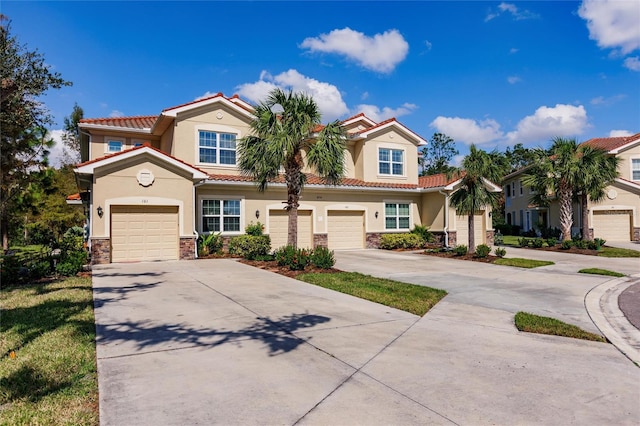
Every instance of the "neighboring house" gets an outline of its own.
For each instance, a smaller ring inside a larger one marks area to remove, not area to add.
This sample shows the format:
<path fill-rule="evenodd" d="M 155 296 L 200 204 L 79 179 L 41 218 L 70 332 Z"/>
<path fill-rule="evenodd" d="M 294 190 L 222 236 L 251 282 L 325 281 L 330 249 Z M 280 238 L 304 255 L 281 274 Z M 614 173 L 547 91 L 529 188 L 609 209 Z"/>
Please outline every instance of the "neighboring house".
<path fill-rule="evenodd" d="M 242 175 L 236 165 L 236 141 L 249 133 L 253 108 L 236 96 L 217 95 L 166 109 L 156 116 L 86 119 L 80 121 L 82 163 L 75 169 L 89 216 L 92 263 L 150 260 L 193 259 L 196 254 L 196 239 L 199 234 L 220 232 L 225 238 L 243 234 L 246 226 L 261 221 L 275 248 L 286 244 L 287 236 L 286 187 L 282 178 L 271 183 L 265 192 L 260 193 L 250 179 Z M 381 233 L 409 232 L 415 225 L 425 224 L 441 235 L 447 233 L 449 244 L 467 243 L 460 237 L 466 224 L 442 213 L 455 183 L 433 184 L 418 176 L 418 147 L 427 144 L 424 139 L 394 119 L 377 123 L 360 113 L 342 122 L 348 133 L 346 156 L 346 175 L 339 186 L 329 186 L 316 176 L 308 174 L 298 213 L 298 246 L 303 247 L 327 246 L 332 249 L 377 247 Z M 479 213 L 482 234 L 476 241 L 483 242 L 493 237 L 489 211 Z"/>
<path fill-rule="evenodd" d="M 610 241 L 640 241 L 640 133 L 630 136 L 620 137 L 594 138 L 582 143 L 606 149 L 610 155 L 620 158 L 619 169 L 620 176 L 605 189 L 605 199 L 599 203 L 588 202 L 588 212 L 590 231 L 593 237 L 603 238 Z M 558 203 L 553 201 L 547 208 L 531 204 L 532 190 L 522 184 L 523 175 L 527 173 L 525 168 L 506 176 L 502 184 L 505 197 L 505 220 L 507 224 L 520 226 L 522 231 L 537 230 L 548 228 L 560 228 Z M 574 208 L 572 234 L 580 234 L 582 217 L 580 204 L 576 202 Z"/>

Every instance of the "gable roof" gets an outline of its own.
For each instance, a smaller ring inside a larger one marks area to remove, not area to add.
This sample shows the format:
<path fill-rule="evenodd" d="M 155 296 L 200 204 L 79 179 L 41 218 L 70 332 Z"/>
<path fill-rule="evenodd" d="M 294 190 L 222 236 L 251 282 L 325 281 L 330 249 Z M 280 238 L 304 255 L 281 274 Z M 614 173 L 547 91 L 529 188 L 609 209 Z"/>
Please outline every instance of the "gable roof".
<path fill-rule="evenodd" d="M 418 185 L 412 184 L 391 183 L 381 182 L 366 182 L 358 179 L 350 178 L 343 178 L 339 184 L 331 187 L 339 188 L 343 189 L 348 188 L 360 189 L 365 188 L 391 189 L 406 190 L 414 190 L 418 189 Z M 220 175 L 213 174 L 209 175 L 209 182 L 239 183 L 254 184 L 255 182 L 250 176 L 240 175 Z M 329 186 L 325 180 L 317 175 L 306 173 L 306 186 Z M 284 186 L 286 183 L 283 175 L 280 175 L 270 183 Z"/>
<path fill-rule="evenodd" d="M 234 95 L 230 98 L 223 95 L 224 94 L 220 92 L 215 95 L 196 100 L 176 106 L 164 109 L 161 114 L 170 117 L 175 117 L 179 113 L 204 106 L 216 103 L 221 103 L 226 105 L 246 116 L 253 117 L 253 107 L 247 103 L 241 100 L 237 94 Z"/>
<path fill-rule="evenodd" d="M 79 122 L 79 127 L 86 129 L 97 128 L 108 128 L 112 130 L 131 131 L 150 133 L 151 129 L 158 118 L 158 116 L 133 116 L 129 117 L 90 118 L 82 119 Z"/>
<path fill-rule="evenodd" d="M 457 185 L 461 182 L 462 178 L 465 174 L 464 170 L 461 174 L 455 174 L 449 178 L 444 173 L 424 176 L 419 176 L 419 187 L 427 192 L 443 191 L 452 191 L 456 189 Z M 483 179 L 484 185 L 493 192 L 501 192 L 502 188 L 494 183 L 486 179 Z"/>
<path fill-rule="evenodd" d="M 392 128 L 407 136 L 413 141 L 415 145 L 419 146 L 426 145 L 427 141 L 414 132 L 403 125 L 394 117 L 376 124 L 358 133 L 357 135 L 363 138 L 367 138 L 374 133 L 381 131 L 388 128 Z"/>
<path fill-rule="evenodd" d="M 635 135 L 617 137 L 593 138 L 582 143 L 586 145 L 606 150 L 609 154 L 616 154 L 640 142 L 640 133 L 633 134 Z"/>
<path fill-rule="evenodd" d="M 183 161 L 145 143 L 143 146 L 136 147 L 116 153 L 97 158 L 77 165 L 74 171 L 79 174 L 84 174 L 89 175 L 94 174 L 95 169 L 109 165 L 127 159 L 146 154 L 165 162 L 171 164 L 192 175 L 192 179 L 197 180 L 202 180 L 207 178 L 208 174 L 198 168 L 191 165 Z"/>

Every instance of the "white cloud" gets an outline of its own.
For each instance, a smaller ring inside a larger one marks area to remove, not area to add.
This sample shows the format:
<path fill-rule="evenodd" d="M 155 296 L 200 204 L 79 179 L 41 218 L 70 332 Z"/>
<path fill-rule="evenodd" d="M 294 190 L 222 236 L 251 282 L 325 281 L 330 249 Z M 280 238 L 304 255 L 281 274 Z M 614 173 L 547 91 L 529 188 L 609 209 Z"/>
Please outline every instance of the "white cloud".
<path fill-rule="evenodd" d="M 336 53 L 344 56 L 358 63 L 363 67 L 377 72 L 386 73 L 393 71 L 397 64 L 404 60 L 408 53 L 409 45 L 397 29 L 389 30 L 371 37 L 347 27 L 343 29 L 336 29 L 327 34 L 322 34 L 318 37 L 310 37 L 305 39 L 300 46 L 313 52 Z"/>
<path fill-rule="evenodd" d="M 626 98 L 626 95 L 622 94 L 618 94 L 618 95 L 611 96 L 607 98 L 601 96 L 591 99 L 590 103 L 593 105 L 597 105 L 610 106 Z"/>
<path fill-rule="evenodd" d="M 362 104 L 352 109 L 352 114 L 364 113 L 369 118 L 376 122 L 380 122 L 393 117 L 397 118 L 398 117 L 409 114 L 417 108 L 416 104 L 406 103 L 397 108 L 383 107 L 382 109 L 374 105 Z"/>
<path fill-rule="evenodd" d="M 48 157 L 50 166 L 56 168 L 60 167 L 66 155 L 64 151 L 64 145 L 62 141 L 62 136 L 65 130 L 59 129 L 51 130 L 48 132 L 48 136 L 55 141 L 55 145 L 49 149 L 49 155 Z"/>
<path fill-rule="evenodd" d="M 516 130 L 508 133 L 506 138 L 512 143 L 524 143 L 538 141 L 546 141 L 554 137 L 575 136 L 583 133 L 586 128 L 589 127 L 587 113 L 585 109 L 582 105 L 577 106 L 562 104 L 558 104 L 554 107 L 541 106 L 537 109 L 534 114 L 523 118 L 518 124 Z"/>
<path fill-rule="evenodd" d="M 522 81 L 522 80 L 520 77 L 516 76 L 509 76 L 507 79 L 508 83 L 512 85 Z"/>
<path fill-rule="evenodd" d="M 432 48 L 432 44 L 429 40 L 425 40 L 426 41 L 424 43 L 426 48 L 429 52 Z"/>
<path fill-rule="evenodd" d="M 611 130 L 609 134 L 609 137 L 619 137 L 630 136 L 634 134 L 629 131 L 625 130 Z"/>
<path fill-rule="evenodd" d="M 586 20 L 590 35 L 590 39 L 595 40 L 600 48 L 620 49 L 621 54 L 625 55 L 640 48 L 640 2 L 636 0 L 627 1 L 613 0 L 584 0 L 578 11 L 580 17 Z"/>
<path fill-rule="evenodd" d="M 511 48 L 509 51 L 510 54 L 514 54 L 518 52 L 520 50 L 517 48 Z"/>
<path fill-rule="evenodd" d="M 637 55 L 633 57 L 629 57 L 624 60 L 624 66 L 630 70 L 632 71 L 636 71 L 636 72 L 640 71 L 640 59 Z"/>
<path fill-rule="evenodd" d="M 520 10 L 515 4 L 502 2 L 498 5 L 498 11 L 493 11 L 489 12 L 485 18 L 485 23 L 500 16 L 501 14 L 506 12 L 512 15 L 515 20 L 519 20 L 532 19 L 539 18 L 539 15 L 528 10 Z"/>
<path fill-rule="evenodd" d="M 472 119 L 468 119 L 457 117 L 447 117 L 439 116 L 431 122 L 429 126 L 435 129 L 439 132 L 444 133 L 451 137 L 455 140 L 463 143 L 467 145 L 474 144 L 483 144 L 503 137 L 503 133 L 500 129 L 500 125 L 494 120 L 490 119 L 479 121 Z"/>
<path fill-rule="evenodd" d="M 237 90 L 239 95 L 253 103 L 257 103 L 264 100 L 270 91 L 278 87 L 284 90 L 291 90 L 295 92 L 302 92 L 313 97 L 319 108 L 324 121 L 331 121 L 341 117 L 349 112 L 340 92 L 336 86 L 325 82 L 321 82 L 315 79 L 306 76 L 293 69 L 291 69 L 275 76 L 263 71 L 260 75 L 260 79 L 253 83 L 247 83 L 237 86 Z"/>
<path fill-rule="evenodd" d="M 369 96 L 369 94 L 366 90 L 361 96 L 361 100 L 366 100 Z"/>
<path fill-rule="evenodd" d="M 114 118 L 124 117 L 125 116 L 124 113 L 118 110 L 112 110 L 110 114 L 109 113 L 109 117 Z"/>

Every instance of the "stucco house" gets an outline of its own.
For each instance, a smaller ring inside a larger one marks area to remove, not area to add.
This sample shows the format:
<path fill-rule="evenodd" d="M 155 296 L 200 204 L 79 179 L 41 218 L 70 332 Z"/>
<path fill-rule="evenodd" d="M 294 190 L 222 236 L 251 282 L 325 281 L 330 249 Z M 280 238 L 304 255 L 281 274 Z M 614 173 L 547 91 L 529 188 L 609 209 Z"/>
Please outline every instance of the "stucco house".
<path fill-rule="evenodd" d="M 640 133 L 631 136 L 617 137 L 593 138 L 582 143 L 606 149 L 608 154 L 619 158 L 619 177 L 605 189 L 606 196 L 603 201 L 595 203 L 589 199 L 587 209 L 591 236 L 611 241 L 640 241 Z M 506 176 L 503 182 L 503 189 L 505 197 L 505 220 L 508 224 L 520 226 L 522 231 L 560 227 L 558 202 L 553 202 L 548 206 L 537 206 L 531 203 L 532 190 L 522 184 L 522 177 L 527 171 L 523 169 Z M 582 217 L 580 203 L 574 203 L 572 235 L 580 233 Z"/>
<path fill-rule="evenodd" d="M 251 180 L 241 174 L 236 165 L 236 141 L 249 133 L 253 107 L 237 96 L 228 97 L 220 94 L 162 110 L 159 115 L 131 117 L 84 119 L 79 123 L 82 161 L 75 169 L 84 202 L 89 213 L 90 244 L 93 263 L 158 260 L 193 259 L 196 255 L 196 239 L 199 234 L 215 232 L 227 237 L 242 234 L 248 224 L 261 222 L 271 239 L 273 248 L 285 245 L 287 235 L 286 188 L 283 180 L 276 180 L 261 194 Z M 445 177 L 418 178 L 418 147 L 425 145 L 426 140 L 393 118 L 377 123 L 361 113 L 342 122 L 348 134 L 346 154 L 346 174 L 340 185 L 330 186 L 309 173 L 299 206 L 298 247 L 326 246 L 332 249 L 365 248 L 377 247 L 381 233 L 408 232 L 416 225 L 425 224 L 449 245 L 466 244 L 466 218 L 457 219 L 447 200 L 457 182 L 447 182 Z M 493 234 L 489 211 L 478 212 L 478 243 L 490 240 Z"/>

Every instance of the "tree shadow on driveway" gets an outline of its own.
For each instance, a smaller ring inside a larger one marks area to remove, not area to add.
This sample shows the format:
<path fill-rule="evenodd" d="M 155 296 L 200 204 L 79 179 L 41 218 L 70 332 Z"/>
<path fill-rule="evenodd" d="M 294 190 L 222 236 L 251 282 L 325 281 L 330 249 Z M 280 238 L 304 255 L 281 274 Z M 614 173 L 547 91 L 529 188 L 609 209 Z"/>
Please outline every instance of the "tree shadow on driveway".
<path fill-rule="evenodd" d="M 302 339 L 292 334 L 297 330 L 310 327 L 330 321 L 329 317 L 304 313 L 285 315 L 277 319 L 272 319 L 268 317 L 257 317 L 255 323 L 239 330 L 227 330 L 223 328 L 216 328 L 196 327 L 182 323 L 171 323 L 158 325 L 143 321 L 127 321 L 115 324 L 97 324 L 97 345 L 120 344 L 133 341 L 135 349 L 142 351 L 146 349 L 158 351 L 190 347 L 214 347 L 226 344 L 234 344 L 242 347 L 242 341 L 261 341 L 267 348 L 269 356 L 274 356 L 292 351 L 302 344 L 306 342 L 311 338 Z"/>

